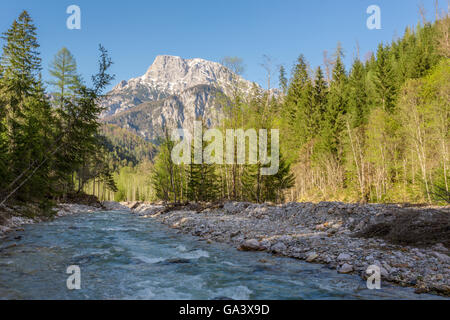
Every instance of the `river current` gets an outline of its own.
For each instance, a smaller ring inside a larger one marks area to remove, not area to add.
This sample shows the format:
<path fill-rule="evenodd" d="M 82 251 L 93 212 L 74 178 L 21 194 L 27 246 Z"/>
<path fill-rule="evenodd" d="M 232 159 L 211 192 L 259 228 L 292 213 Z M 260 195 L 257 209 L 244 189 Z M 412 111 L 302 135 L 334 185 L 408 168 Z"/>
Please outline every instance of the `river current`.
<path fill-rule="evenodd" d="M 225 244 L 207 244 L 194 237 L 181 234 L 150 219 L 141 218 L 126 212 L 101 212 L 90 214 L 82 214 L 59 218 L 54 221 L 24 226 L 24 230 L 10 233 L 0 241 L 0 299 L 195 299 L 340 299 L 434 299 L 440 297 L 425 294 L 417 295 L 412 288 L 405 288 L 383 283 L 381 290 L 368 290 L 365 281 L 356 275 L 342 275 L 321 265 L 311 264 L 294 259 L 278 257 L 262 252 L 241 252 Z M 69 276 L 66 272 L 69 265 L 78 265 L 81 272 L 81 290 L 71 290 L 67 288 L 66 281 Z"/>

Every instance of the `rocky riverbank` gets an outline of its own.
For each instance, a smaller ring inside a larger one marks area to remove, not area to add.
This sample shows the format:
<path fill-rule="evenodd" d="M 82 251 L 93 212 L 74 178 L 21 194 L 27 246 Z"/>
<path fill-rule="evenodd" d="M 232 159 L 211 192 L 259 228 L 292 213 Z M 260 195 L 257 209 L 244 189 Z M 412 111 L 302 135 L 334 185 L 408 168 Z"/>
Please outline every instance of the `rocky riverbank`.
<path fill-rule="evenodd" d="M 169 206 L 139 203 L 124 203 L 136 214 L 146 218 L 152 218 L 175 229 L 200 237 L 204 240 L 228 243 L 240 250 L 257 251 L 265 251 L 314 263 L 324 264 L 340 273 L 355 273 L 367 278 L 366 270 L 372 264 L 380 267 L 382 280 L 405 286 L 415 287 L 417 293 L 429 292 L 450 297 L 450 208 L 405 207 L 400 205 L 325 203 L 293 203 L 277 206 L 232 202 L 210 205 L 191 204 L 183 206 Z"/>
<path fill-rule="evenodd" d="M 16 230 L 20 230 L 22 225 L 37 223 L 58 217 L 82 213 L 90 213 L 105 210 L 105 207 L 100 204 L 94 205 L 88 205 L 69 203 L 62 203 L 52 208 L 53 213 L 47 216 L 47 215 L 36 214 L 36 212 L 41 212 L 39 208 L 32 205 L 18 205 L 0 208 L 0 238 L 8 232 Z"/>

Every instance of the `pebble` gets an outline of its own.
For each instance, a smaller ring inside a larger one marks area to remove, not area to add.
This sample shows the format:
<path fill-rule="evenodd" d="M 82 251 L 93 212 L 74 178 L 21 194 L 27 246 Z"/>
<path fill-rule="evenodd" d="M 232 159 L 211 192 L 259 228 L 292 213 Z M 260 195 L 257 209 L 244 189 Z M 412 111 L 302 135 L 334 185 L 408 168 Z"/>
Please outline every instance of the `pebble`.
<path fill-rule="evenodd" d="M 308 262 L 312 262 L 318 258 L 318 254 L 314 252 L 313 252 L 309 254 L 308 253 L 306 260 Z"/>
<path fill-rule="evenodd" d="M 345 253 L 341 253 L 337 258 L 338 261 L 347 261 L 351 260 L 351 256 L 350 255 Z"/>
<path fill-rule="evenodd" d="M 342 265 L 338 270 L 339 273 L 346 274 L 353 272 L 353 266 L 349 264 L 346 263 Z"/>
<path fill-rule="evenodd" d="M 280 253 L 284 252 L 287 248 L 285 244 L 281 242 L 279 242 L 277 243 L 271 247 L 271 250 L 276 253 Z"/>

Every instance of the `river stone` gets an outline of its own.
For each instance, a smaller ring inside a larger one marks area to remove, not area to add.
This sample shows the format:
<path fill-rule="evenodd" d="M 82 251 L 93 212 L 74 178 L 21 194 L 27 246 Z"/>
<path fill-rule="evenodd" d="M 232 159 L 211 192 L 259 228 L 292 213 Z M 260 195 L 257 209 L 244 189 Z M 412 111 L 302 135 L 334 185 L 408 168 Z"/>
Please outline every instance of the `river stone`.
<path fill-rule="evenodd" d="M 287 235 L 286 235 L 279 237 L 278 240 L 284 242 L 288 242 L 292 241 L 292 237 Z"/>
<path fill-rule="evenodd" d="M 436 252 L 433 252 L 433 255 L 441 261 L 445 263 L 450 263 L 450 257 L 448 255 Z"/>
<path fill-rule="evenodd" d="M 260 251 L 264 250 L 264 247 L 261 246 L 258 240 L 254 239 L 250 239 L 245 241 L 240 245 L 238 249 L 242 251 Z"/>
<path fill-rule="evenodd" d="M 309 262 L 313 262 L 318 256 L 318 254 L 314 252 L 310 253 L 307 256 L 306 261 Z"/>
<path fill-rule="evenodd" d="M 277 253 L 281 253 L 285 251 L 287 248 L 285 244 L 281 242 L 280 242 L 276 243 L 276 244 L 272 246 L 271 250 Z"/>
<path fill-rule="evenodd" d="M 351 260 L 351 256 L 350 255 L 345 253 L 341 253 L 337 258 L 338 261 L 347 261 Z"/>
<path fill-rule="evenodd" d="M 271 242 L 268 240 L 265 239 L 260 242 L 260 246 L 266 250 L 269 250 L 271 246 Z"/>
<path fill-rule="evenodd" d="M 349 264 L 346 263 L 342 265 L 338 270 L 338 272 L 344 274 L 351 273 L 353 270 L 353 266 Z"/>
<path fill-rule="evenodd" d="M 380 273 L 383 278 L 387 278 L 389 276 L 389 272 L 385 269 L 387 268 L 381 267 L 380 268 Z"/>
<path fill-rule="evenodd" d="M 188 259 L 179 258 L 176 258 L 172 259 L 168 259 L 162 262 L 165 264 L 186 264 L 192 262 Z"/>

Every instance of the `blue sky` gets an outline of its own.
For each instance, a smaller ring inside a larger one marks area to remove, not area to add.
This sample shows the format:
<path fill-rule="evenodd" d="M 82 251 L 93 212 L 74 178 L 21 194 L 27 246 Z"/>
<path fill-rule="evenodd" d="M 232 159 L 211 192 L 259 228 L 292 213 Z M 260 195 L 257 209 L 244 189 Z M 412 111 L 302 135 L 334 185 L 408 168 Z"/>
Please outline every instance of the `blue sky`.
<path fill-rule="evenodd" d="M 375 51 L 378 43 L 391 41 L 395 37 L 401 36 L 408 25 L 416 25 L 419 20 L 418 7 L 421 2 L 427 10 L 429 20 L 434 18 L 434 0 L 277 0 L 183 0 L 131 0 L 127 1 L 43 0 L 2 1 L 0 5 L 0 31 L 4 33 L 23 9 L 28 10 L 38 28 L 38 33 L 44 68 L 44 78 L 48 77 L 46 69 L 53 56 L 61 47 L 66 46 L 76 57 L 80 73 L 87 79 L 95 72 L 98 44 L 102 43 L 109 51 L 115 63 L 112 72 L 117 75 L 114 83 L 144 74 L 158 54 L 176 55 L 186 58 L 202 58 L 218 62 L 225 56 L 238 56 L 243 59 L 246 67 L 244 77 L 265 86 L 265 72 L 260 65 L 264 53 L 272 58 L 274 66 L 285 65 L 289 72 L 300 52 L 304 54 L 313 69 L 322 63 L 324 50 L 332 53 L 338 41 L 342 43 L 346 57 L 347 69 L 355 55 L 357 42 L 362 56 L 369 51 Z M 382 30 L 369 30 L 366 26 L 366 21 L 369 16 L 366 12 L 367 7 L 373 3 L 381 7 Z M 81 8 L 81 30 L 70 30 L 66 28 L 67 13 L 66 8 L 74 3 Z M 446 0 L 440 0 L 440 7 L 446 7 Z"/>

